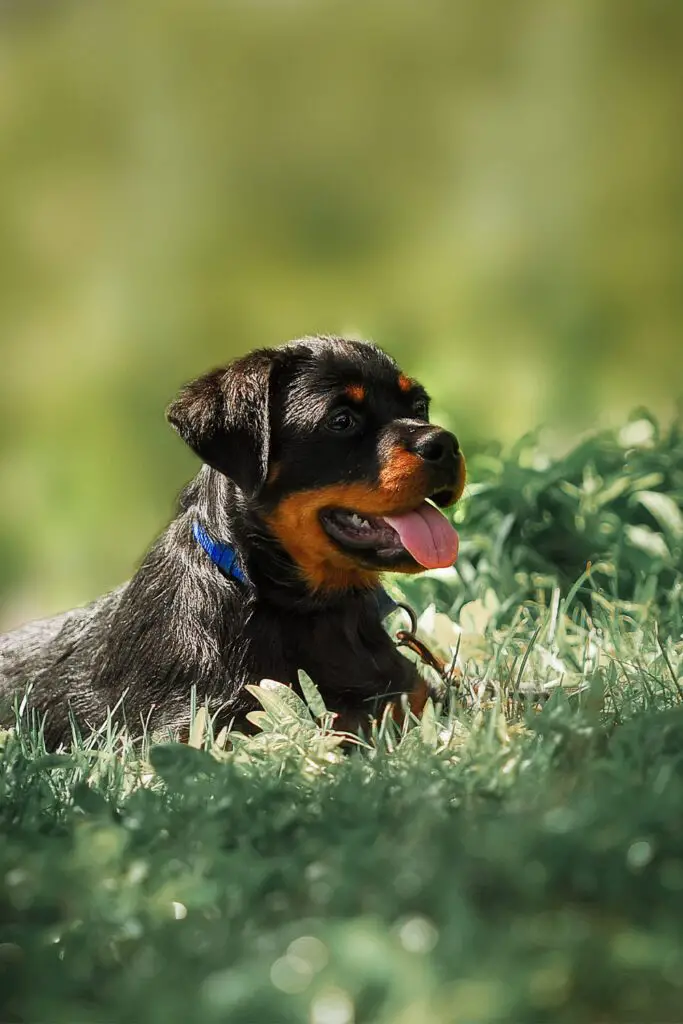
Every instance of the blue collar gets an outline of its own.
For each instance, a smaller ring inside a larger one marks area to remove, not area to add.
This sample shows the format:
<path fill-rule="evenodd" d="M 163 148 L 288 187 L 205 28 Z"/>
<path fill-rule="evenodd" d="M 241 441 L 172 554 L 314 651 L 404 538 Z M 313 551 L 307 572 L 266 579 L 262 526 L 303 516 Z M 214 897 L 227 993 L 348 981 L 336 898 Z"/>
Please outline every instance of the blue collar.
<path fill-rule="evenodd" d="M 194 537 L 210 558 L 222 571 L 226 576 L 234 578 L 242 582 L 246 582 L 246 577 L 237 563 L 237 552 L 231 545 L 213 541 L 199 522 L 195 521 L 192 528 Z"/>
<path fill-rule="evenodd" d="M 244 574 L 237 563 L 237 554 L 235 548 L 228 544 L 213 541 L 199 522 L 195 521 L 192 528 L 194 537 L 210 558 L 222 571 L 228 577 L 232 577 L 241 582 L 247 582 Z M 382 587 L 378 587 L 375 594 L 381 620 L 385 618 L 398 607 L 391 597 Z"/>

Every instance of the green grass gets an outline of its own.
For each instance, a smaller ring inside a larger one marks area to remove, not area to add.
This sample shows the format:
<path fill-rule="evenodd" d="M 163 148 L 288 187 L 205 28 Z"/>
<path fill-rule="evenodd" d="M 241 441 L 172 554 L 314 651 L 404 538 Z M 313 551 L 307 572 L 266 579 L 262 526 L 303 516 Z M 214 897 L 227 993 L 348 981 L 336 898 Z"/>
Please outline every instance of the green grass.
<path fill-rule="evenodd" d="M 310 685 L 307 705 L 274 684 L 259 687 L 261 732 L 236 741 L 228 753 L 199 713 L 192 747 L 149 740 L 137 751 L 115 724 L 60 755 L 45 754 L 37 727 L 23 720 L 3 736 L 0 771 L 0 1020 L 61 1022 L 229 1022 L 233 1024 L 409 1024 L 502 1021 L 681 1021 L 683 1000 L 683 648 L 681 637 L 683 446 L 680 424 L 664 434 L 645 417 L 620 432 L 588 439 L 563 457 L 548 460 L 533 438 L 508 453 L 484 452 L 471 460 L 473 481 L 462 514 L 459 574 L 438 572 L 390 585 L 422 611 L 421 628 L 446 655 L 457 646 L 460 681 L 419 723 L 379 723 L 372 739 L 344 755 Z"/>

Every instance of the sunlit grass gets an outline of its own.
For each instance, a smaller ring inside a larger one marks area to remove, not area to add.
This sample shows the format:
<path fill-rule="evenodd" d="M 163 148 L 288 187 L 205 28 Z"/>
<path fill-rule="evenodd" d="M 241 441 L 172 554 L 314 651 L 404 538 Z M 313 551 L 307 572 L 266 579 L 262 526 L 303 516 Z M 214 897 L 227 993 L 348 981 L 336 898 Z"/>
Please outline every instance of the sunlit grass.
<path fill-rule="evenodd" d="M 339 735 L 311 680 L 302 679 L 305 700 L 270 680 L 254 686 L 256 736 L 216 732 L 198 702 L 189 745 L 151 734 L 135 742 L 115 711 L 97 734 L 80 735 L 59 754 L 45 752 L 39 723 L 17 707 L 17 724 L 0 738 L 0 964 L 5 1017 L 63 1022 L 124 1020 L 408 1024 L 515 1020 L 677 1020 L 682 995 L 683 833 L 683 646 L 681 634 L 682 450 L 678 427 L 662 436 L 647 418 L 621 432 L 594 439 L 551 461 L 530 440 L 508 454 L 488 453 L 472 460 L 473 481 L 460 526 L 464 543 L 457 571 L 391 580 L 390 589 L 420 610 L 420 634 L 458 670 L 419 721 L 407 717 L 400 727 L 387 715 L 364 738 Z"/>

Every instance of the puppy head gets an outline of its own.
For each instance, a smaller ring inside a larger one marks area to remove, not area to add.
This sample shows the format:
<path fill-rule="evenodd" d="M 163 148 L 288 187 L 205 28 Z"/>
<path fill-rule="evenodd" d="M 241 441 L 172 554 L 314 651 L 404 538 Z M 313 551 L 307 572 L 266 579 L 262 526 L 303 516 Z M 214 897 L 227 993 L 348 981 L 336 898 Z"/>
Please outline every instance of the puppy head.
<path fill-rule="evenodd" d="M 415 572 L 453 562 L 457 553 L 457 536 L 435 506 L 451 505 L 462 493 L 466 467 L 454 436 L 428 422 L 428 397 L 421 386 L 401 373 L 394 361 L 374 345 L 325 337 L 302 339 L 277 349 L 260 350 L 188 385 L 167 412 L 172 425 L 205 462 L 232 479 L 251 500 L 254 511 L 297 566 L 301 577 L 312 591 L 376 586 L 380 571 Z"/>

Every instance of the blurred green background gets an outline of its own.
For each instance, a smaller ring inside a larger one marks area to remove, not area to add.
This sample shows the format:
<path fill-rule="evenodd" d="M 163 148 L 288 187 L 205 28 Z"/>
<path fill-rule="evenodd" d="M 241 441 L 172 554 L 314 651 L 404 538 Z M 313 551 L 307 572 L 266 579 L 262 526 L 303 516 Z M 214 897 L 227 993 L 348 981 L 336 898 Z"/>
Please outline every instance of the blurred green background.
<path fill-rule="evenodd" d="M 313 332 L 352 332 L 375 338 L 429 385 L 439 411 L 459 432 L 466 451 L 491 436 L 509 439 L 544 421 L 566 438 L 591 425 L 618 421 L 637 403 L 667 417 L 683 384 L 683 223 L 683 5 L 677 0 L 565 0 L 337 2 L 330 0 L 112 0 L 100 3 L 4 1 L 0 16 L 0 626 L 86 600 L 123 580 L 172 511 L 174 495 L 196 466 L 164 422 L 163 409 L 181 382 L 254 346 Z"/>

